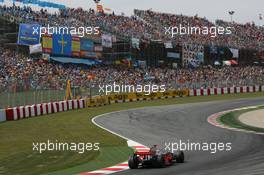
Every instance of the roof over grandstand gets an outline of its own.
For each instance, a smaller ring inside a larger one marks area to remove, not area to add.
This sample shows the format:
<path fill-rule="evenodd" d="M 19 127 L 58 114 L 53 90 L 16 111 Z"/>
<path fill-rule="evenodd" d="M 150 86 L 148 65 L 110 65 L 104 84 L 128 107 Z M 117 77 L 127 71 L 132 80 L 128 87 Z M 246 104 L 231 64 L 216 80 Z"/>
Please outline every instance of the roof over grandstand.
<path fill-rule="evenodd" d="M 133 9 L 140 9 L 144 10 L 151 9 L 155 11 L 162 12 L 166 12 L 176 14 L 182 14 L 190 16 L 197 14 L 201 17 L 205 17 L 212 21 L 217 19 L 230 20 L 230 16 L 227 12 L 231 10 L 235 11 L 233 19 L 237 22 L 241 23 L 245 23 L 254 21 L 257 25 L 264 25 L 264 21 L 259 19 L 259 14 L 264 14 L 263 8 L 264 4 L 264 1 L 256 0 L 247 1 L 235 0 L 205 0 L 201 1 L 193 0 L 186 0 L 182 1 L 178 0 L 166 0 L 166 4 L 164 1 L 152 0 L 137 1 L 127 0 L 113 0 L 111 1 L 101 0 L 102 5 L 113 10 L 119 14 L 123 12 L 127 15 L 133 14 Z M 81 7 L 87 9 L 95 7 L 94 0 L 76 0 L 72 1 L 66 0 L 44 0 L 46 1 L 64 5 L 75 8 Z M 13 0 L 6 0 L 4 1 L 9 2 Z"/>

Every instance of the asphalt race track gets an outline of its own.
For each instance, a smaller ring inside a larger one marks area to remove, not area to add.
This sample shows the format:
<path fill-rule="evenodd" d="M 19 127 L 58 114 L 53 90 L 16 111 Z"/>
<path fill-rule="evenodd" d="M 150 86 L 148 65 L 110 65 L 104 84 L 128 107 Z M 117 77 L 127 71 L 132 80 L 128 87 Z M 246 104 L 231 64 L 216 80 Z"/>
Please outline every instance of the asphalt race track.
<path fill-rule="evenodd" d="M 207 122 L 207 117 L 212 114 L 225 110 L 241 107 L 264 104 L 264 97 L 259 98 L 251 99 L 235 100 L 189 104 L 175 105 L 156 107 L 151 107 L 114 113 L 105 115 L 96 119 L 96 123 L 108 129 L 145 145 L 150 146 L 154 144 L 164 145 L 165 142 L 176 142 L 180 140 L 194 142 L 219 142 L 232 142 L 232 150 L 228 152 L 226 151 L 220 151 L 214 154 L 207 151 L 189 151 L 185 152 L 186 162 L 182 164 L 176 164 L 172 166 L 160 169 L 151 169 L 153 168 L 130 170 L 125 171 L 115 174 L 124 175 L 264 175 L 264 136 L 222 129 L 211 125 Z"/>

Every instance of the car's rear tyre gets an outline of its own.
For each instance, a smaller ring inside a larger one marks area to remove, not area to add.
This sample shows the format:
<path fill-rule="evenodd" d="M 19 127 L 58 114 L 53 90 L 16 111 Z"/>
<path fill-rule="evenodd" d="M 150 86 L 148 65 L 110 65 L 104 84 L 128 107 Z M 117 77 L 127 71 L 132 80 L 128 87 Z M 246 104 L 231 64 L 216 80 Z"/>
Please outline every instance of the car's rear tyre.
<path fill-rule="evenodd" d="M 138 162 L 133 158 L 135 157 L 130 157 L 128 161 L 129 168 L 132 169 L 137 169 L 138 167 Z"/>
<path fill-rule="evenodd" d="M 176 162 L 179 163 L 184 163 L 184 155 L 183 151 L 179 151 L 175 154 Z"/>

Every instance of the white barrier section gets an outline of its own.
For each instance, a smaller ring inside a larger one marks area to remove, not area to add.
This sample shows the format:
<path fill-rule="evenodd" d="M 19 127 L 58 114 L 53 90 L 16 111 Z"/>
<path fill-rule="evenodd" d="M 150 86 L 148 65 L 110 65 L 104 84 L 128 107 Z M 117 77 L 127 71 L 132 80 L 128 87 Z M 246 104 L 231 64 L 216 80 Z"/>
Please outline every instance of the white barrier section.
<path fill-rule="evenodd" d="M 201 96 L 201 89 L 197 89 L 196 91 L 196 95 L 199 96 Z"/>
<path fill-rule="evenodd" d="M 31 108 L 31 117 L 37 116 L 36 115 L 35 110 L 35 105 L 32 105 Z"/>
<path fill-rule="evenodd" d="M 85 101 L 84 100 L 80 100 L 80 108 L 84 108 L 85 104 L 84 106 Z"/>
<path fill-rule="evenodd" d="M 204 95 L 204 96 L 208 96 L 208 89 L 203 89 L 204 93 L 203 91 Z"/>
<path fill-rule="evenodd" d="M 65 101 L 63 101 L 63 105 L 64 111 L 68 111 L 67 104 L 67 102 Z"/>
<path fill-rule="evenodd" d="M 221 95 L 222 93 L 222 92 L 221 88 L 217 88 L 217 95 Z"/>
<path fill-rule="evenodd" d="M 74 105 L 73 108 L 76 109 L 78 108 L 78 101 L 77 100 L 73 100 Z"/>
<path fill-rule="evenodd" d="M 14 118 L 13 116 L 14 120 L 18 120 L 17 108 L 13 108 L 13 112 Z"/>
<path fill-rule="evenodd" d="M 240 93 L 240 87 L 236 87 L 236 93 Z"/>
<path fill-rule="evenodd" d="M 43 112 L 42 110 L 44 116 L 45 115 L 47 114 L 47 104 L 45 102 L 43 105 L 42 103 L 42 108 Z"/>
<path fill-rule="evenodd" d="M 67 101 L 69 107 L 68 110 L 72 110 L 72 100 L 68 100 L 70 101 Z"/>
<path fill-rule="evenodd" d="M 59 104 L 59 112 L 62 112 L 63 110 L 62 104 L 63 106 L 62 102 L 57 103 Z"/>
<path fill-rule="evenodd" d="M 249 92 L 253 92 L 253 86 L 249 86 Z"/>
<path fill-rule="evenodd" d="M 30 115 L 30 106 L 25 106 L 25 116 L 27 119 Z"/>
<path fill-rule="evenodd" d="M 41 114 L 41 104 L 37 104 L 37 116 L 40 116 Z"/>
<path fill-rule="evenodd" d="M 58 112 L 57 106 L 55 102 L 53 104 L 52 102 L 53 108 L 54 112 L 53 110 L 54 113 Z"/>
<path fill-rule="evenodd" d="M 224 94 L 228 94 L 228 88 L 223 88 Z"/>
<path fill-rule="evenodd" d="M 25 117 L 24 114 L 24 107 L 22 105 L 20 108 L 19 106 L 19 111 L 20 119 L 23 119 Z"/>
<path fill-rule="evenodd" d="M 214 88 L 210 88 L 210 95 L 214 95 Z"/>
<path fill-rule="evenodd" d="M 259 92 L 260 90 L 259 86 L 255 86 L 255 92 Z"/>
<path fill-rule="evenodd" d="M 0 109 L 0 122 L 2 122 L 6 121 L 6 111 L 4 109 Z"/>
<path fill-rule="evenodd" d="M 192 88 L 189 92 L 189 96 L 194 96 L 194 90 Z"/>
<path fill-rule="evenodd" d="M 233 87 L 231 87 L 230 90 L 230 94 L 233 94 L 235 92 L 235 88 Z"/>
<path fill-rule="evenodd" d="M 243 86 L 243 93 L 247 93 L 247 87 L 245 86 Z"/>
<path fill-rule="evenodd" d="M 52 113 L 52 106 L 51 105 L 53 104 L 49 103 L 47 104 L 48 108 L 48 112 L 47 110 L 48 114 Z"/>

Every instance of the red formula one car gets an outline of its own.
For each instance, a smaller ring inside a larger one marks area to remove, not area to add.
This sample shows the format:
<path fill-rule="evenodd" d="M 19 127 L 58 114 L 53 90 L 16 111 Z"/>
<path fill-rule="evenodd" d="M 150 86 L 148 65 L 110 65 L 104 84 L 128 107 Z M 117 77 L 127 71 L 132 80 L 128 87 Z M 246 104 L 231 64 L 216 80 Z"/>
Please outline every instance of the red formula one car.
<path fill-rule="evenodd" d="M 154 150 L 154 152 L 152 148 L 148 151 L 135 151 L 133 155 L 129 157 L 128 164 L 130 169 L 136 169 L 140 167 L 148 167 L 161 168 L 172 165 L 175 163 L 183 163 L 184 161 L 184 153 L 181 151 L 178 152 L 174 154 L 174 153 L 164 151 Z"/>

